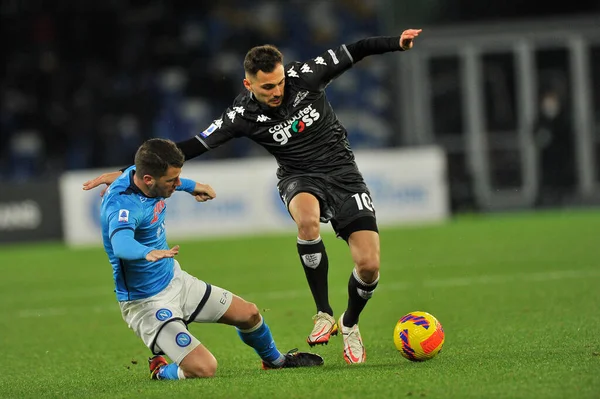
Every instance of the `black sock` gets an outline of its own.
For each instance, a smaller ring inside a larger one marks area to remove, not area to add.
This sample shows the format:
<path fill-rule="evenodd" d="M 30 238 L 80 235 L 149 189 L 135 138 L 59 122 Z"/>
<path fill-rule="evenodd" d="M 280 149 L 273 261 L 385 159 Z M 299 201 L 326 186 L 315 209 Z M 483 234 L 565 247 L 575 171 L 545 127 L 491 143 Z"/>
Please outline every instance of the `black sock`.
<path fill-rule="evenodd" d="M 362 281 L 358 275 L 356 269 L 354 269 L 350 277 L 348 284 L 348 292 L 349 296 L 347 309 L 344 314 L 343 323 L 345 326 L 350 327 L 358 323 L 359 317 L 367 302 L 369 300 L 378 284 L 379 276 L 374 282 L 367 284 Z"/>
<path fill-rule="evenodd" d="M 333 316 L 333 311 L 329 303 L 328 294 L 328 259 L 324 244 L 320 236 L 316 240 L 310 241 L 297 239 L 297 247 L 301 262 L 318 311 L 324 312 Z"/>

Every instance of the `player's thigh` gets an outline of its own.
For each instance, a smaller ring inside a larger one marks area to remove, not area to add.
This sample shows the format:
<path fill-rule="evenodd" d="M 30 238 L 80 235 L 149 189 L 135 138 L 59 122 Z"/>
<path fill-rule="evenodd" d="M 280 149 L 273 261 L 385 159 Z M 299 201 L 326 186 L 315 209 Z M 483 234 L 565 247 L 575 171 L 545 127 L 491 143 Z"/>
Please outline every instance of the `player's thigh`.
<path fill-rule="evenodd" d="M 328 221 L 331 215 L 328 209 L 326 186 L 323 180 L 315 177 L 303 176 L 295 176 L 281 180 L 277 186 L 279 191 L 280 196 L 292 218 L 299 225 L 307 222 L 322 221 Z"/>
<path fill-rule="evenodd" d="M 184 319 L 186 323 L 195 322 L 204 323 L 217 322 L 225 313 L 231 305 L 233 294 L 222 288 L 205 282 L 183 271 L 183 277 L 184 282 L 180 299 Z"/>
<path fill-rule="evenodd" d="M 319 222 L 320 218 L 320 206 L 318 198 L 312 194 L 307 192 L 301 192 L 294 196 L 294 197 L 290 202 L 288 209 L 293 219 L 299 224 L 303 224 L 310 221 Z"/>
<path fill-rule="evenodd" d="M 180 279 L 173 279 L 172 283 L 160 293 L 150 298 L 131 301 L 120 302 L 120 306 L 123 319 L 128 325 L 153 353 L 157 354 L 161 351 L 155 347 L 156 337 L 165 324 L 176 320 L 183 321 L 184 317 L 180 306 L 179 299 L 177 294 L 180 290 Z"/>
<path fill-rule="evenodd" d="M 289 212 L 297 226 L 298 232 L 298 237 L 303 240 L 314 240 L 318 238 L 320 234 L 320 208 L 318 199 L 313 194 L 302 192 L 295 196 L 290 203 L 289 208 Z"/>
<path fill-rule="evenodd" d="M 231 305 L 218 322 L 234 326 L 243 330 L 255 327 L 260 321 L 261 316 L 258 307 L 253 303 L 247 301 L 236 295 L 232 295 L 232 300 Z"/>

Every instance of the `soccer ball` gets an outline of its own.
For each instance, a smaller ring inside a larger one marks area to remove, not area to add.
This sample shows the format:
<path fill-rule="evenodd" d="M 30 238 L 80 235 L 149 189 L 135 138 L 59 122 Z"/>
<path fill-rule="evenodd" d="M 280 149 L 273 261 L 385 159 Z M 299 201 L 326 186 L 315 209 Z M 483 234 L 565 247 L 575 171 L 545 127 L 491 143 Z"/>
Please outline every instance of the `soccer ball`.
<path fill-rule="evenodd" d="M 424 361 L 435 357 L 440 351 L 444 343 L 445 337 L 443 328 L 440 322 L 432 315 L 428 313 L 420 311 L 414 311 L 403 316 L 397 323 L 394 329 L 394 336 L 393 338 L 395 346 L 402 356 L 411 361 Z"/>

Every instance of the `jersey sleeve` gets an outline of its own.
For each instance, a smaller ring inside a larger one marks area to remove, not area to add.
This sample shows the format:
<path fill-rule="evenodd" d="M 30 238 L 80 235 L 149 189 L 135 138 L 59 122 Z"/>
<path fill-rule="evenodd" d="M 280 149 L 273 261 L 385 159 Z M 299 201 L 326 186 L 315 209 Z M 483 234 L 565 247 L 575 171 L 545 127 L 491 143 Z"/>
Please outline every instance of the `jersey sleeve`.
<path fill-rule="evenodd" d="M 243 107 L 232 106 L 228 108 L 219 118 L 215 120 L 203 131 L 196 135 L 196 139 L 202 143 L 206 148 L 208 150 L 216 148 L 229 141 L 234 138 L 242 136 L 245 130 L 244 121 L 240 116 L 243 115 L 244 109 Z"/>
<path fill-rule="evenodd" d="M 185 178 L 180 178 L 181 184 L 180 186 L 176 187 L 176 191 L 184 191 L 190 193 L 190 194 L 194 192 L 196 186 L 196 182 L 193 180 Z"/>
<path fill-rule="evenodd" d="M 286 70 L 286 74 L 289 79 L 299 79 L 302 86 L 310 90 L 322 90 L 333 80 L 352 67 L 353 63 L 352 57 L 344 44 L 334 49 L 330 49 L 313 59 L 308 60 L 304 62 L 295 62 L 287 65 Z"/>
<path fill-rule="evenodd" d="M 135 240 L 134 232 L 128 229 L 115 230 L 117 231 L 111 236 L 111 243 L 113 248 L 113 252 L 116 257 L 127 260 L 132 260 L 145 259 L 148 253 L 149 253 L 155 248 L 147 247 Z"/>
<path fill-rule="evenodd" d="M 128 198 L 124 199 L 114 198 L 111 204 L 108 205 L 108 208 L 106 213 L 108 221 L 108 232 L 110 240 L 115 233 L 121 230 L 128 229 L 134 231 L 141 224 L 143 216 L 143 209 Z"/>

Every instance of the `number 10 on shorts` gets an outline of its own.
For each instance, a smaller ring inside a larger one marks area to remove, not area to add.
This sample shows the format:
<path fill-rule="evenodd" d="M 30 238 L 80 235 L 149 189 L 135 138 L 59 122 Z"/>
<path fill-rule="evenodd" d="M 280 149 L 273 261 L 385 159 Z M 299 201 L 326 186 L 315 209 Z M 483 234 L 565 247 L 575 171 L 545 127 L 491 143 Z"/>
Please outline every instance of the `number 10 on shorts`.
<path fill-rule="evenodd" d="M 373 204 L 371 199 L 367 193 L 357 193 L 351 196 L 355 199 L 355 200 L 357 204 L 357 207 L 359 211 L 363 210 L 365 208 L 372 212 L 374 212 Z"/>

